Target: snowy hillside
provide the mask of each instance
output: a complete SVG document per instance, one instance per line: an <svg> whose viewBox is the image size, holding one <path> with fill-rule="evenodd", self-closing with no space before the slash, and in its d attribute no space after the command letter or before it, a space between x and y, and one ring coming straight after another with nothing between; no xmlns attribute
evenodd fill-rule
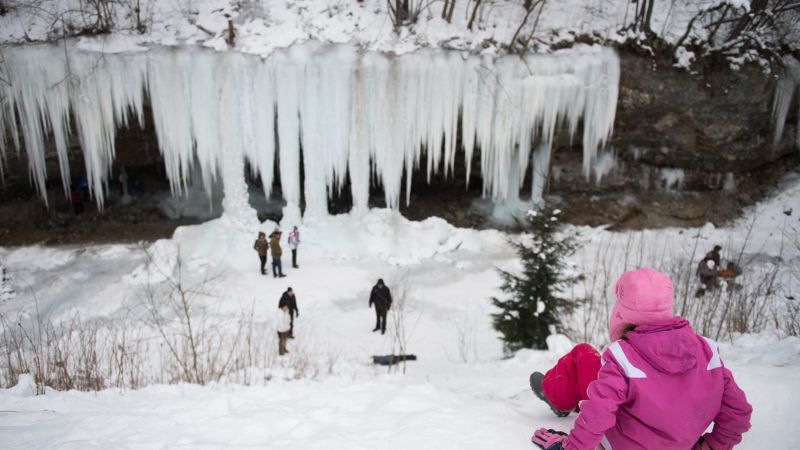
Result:
<svg viewBox="0 0 800 450"><path fill-rule="evenodd" d="M515 37L527 39L540 52L555 44L571 43L579 36L591 36L600 40L621 41L642 36L632 30L640 3L623 0L570 0L539 2L489 0L456 0L448 21L443 16L443 2L410 1L410 7L415 15L415 22L396 33L386 0L210 0L196 1L153 0L117 1L40 0L35 2L3 0L8 12L0 18L0 41L9 42L49 41L68 35L114 32L109 35L84 38L84 46L115 52L150 44L166 45L197 44L221 50L233 47L239 51L266 56L276 49L311 40L327 43L350 43L369 50L402 54L423 47L456 49L492 53L505 51ZM652 5L649 28L668 42L675 43L681 40L690 24L689 37L706 38L708 33L702 23L712 21L704 17L692 21L700 12L727 7L741 15L750 11L750 1L676 0L647 2ZM785 42L798 42L796 28L783 23L782 14L797 6L789 2L778 2L771 11L780 27L788 27ZM525 4L535 5L528 15ZM236 38L229 42L231 26ZM691 58L690 53L682 52L681 58Z"/></svg>
<svg viewBox="0 0 800 450"><path fill-rule="evenodd" d="M387 210L374 210L359 218L345 215L301 223L300 269L287 269L287 279L260 275L251 245L256 233L243 233L222 219L176 230L174 238L139 247L118 245L81 248L0 248L0 258L9 269L16 296L0 304L6 328L18 322L29 329L38 312L43 321L83 321L75 334L93 330L87 324L100 323L100 330L116 330L111 339L120 346L119 332L126 331L128 355L120 362L140 361L137 372L100 366L98 372L122 375L105 381L109 388L98 393L48 391L36 397L34 383L23 375L16 387L0 391L0 439L6 448L240 448L256 446L304 448L532 448L528 437L537 426L569 429L575 416L558 420L527 388L529 372L548 367L569 345L565 336L552 337L550 351L524 351L504 360L500 341L490 325L491 296L499 295L497 267L513 270L517 263L503 232L457 229L436 218L412 223ZM592 227L580 229L584 248L574 259L575 270L597 280L594 290L588 282L574 296L590 293L598 298L611 295L603 275L614 278L625 268L648 264L672 271L674 279L693 271L696 259L716 242L724 246L723 258L742 256L744 292L754 290L764 273L774 274L773 290L754 300L767 301L760 324L752 323L754 333L743 335L713 321L703 325L702 306L728 297L689 298L687 312L696 327L722 342L722 356L754 406L753 427L739 448L758 449L767 441L779 448L798 448L795 399L800 392L800 339L787 335L792 301L798 298L800 178L796 175L784 181L782 193L758 206L732 228L672 229L619 234ZM242 314L254 323L254 363L207 386L165 384L175 372L164 344L178 338L160 337L147 307L147 287L162 286L179 265L188 283L219 273L205 296L195 298L189 317L212 330L235 334ZM300 314L288 357L278 358L274 335L275 309L279 295L290 285L297 292ZM375 317L367 305L369 287L382 276L398 298L386 336L370 332ZM575 317L573 338L603 344L606 314L587 307ZM407 364L405 374L370 364L370 355L398 352L396 332L401 326L407 336L406 349L420 358ZM162 317L170 330L180 330L180 312ZM137 390L124 389L134 377L144 388ZM676 309L685 289L676 282ZM101 344L101 354L119 354ZM695 280L685 281L693 292Z"/></svg>

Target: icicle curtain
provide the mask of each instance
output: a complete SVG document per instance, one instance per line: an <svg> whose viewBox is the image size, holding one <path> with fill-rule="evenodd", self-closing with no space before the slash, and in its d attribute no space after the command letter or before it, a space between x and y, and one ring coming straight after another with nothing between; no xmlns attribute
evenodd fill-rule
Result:
<svg viewBox="0 0 800 450"><path fill-rule="evenodd" d="M220 175L224 185L238 185L225 195L245 195L238 172L246 159L262 179L267 190L271 187L274 161L279 157L282 192L290 207L301 204L300 169L304 170L306 214L326 214L329 193L342 187L349 173L355 208L367 208L370 178L375 177L383 184L387 205L397 207L404 192L408 198L411 185L402 186L403 174L423 165L428 174L452 171L457 153L464 156L469 172L474 151L479 147L484 193L498 202L518 195L519 183L508 182L511 171L518 171L522 179L532 166L534 197L540 194L542 173L546 173L550 150L556 128L563 125L574 135L582 121L583 167L587 178L613 127L618 92L619 62L613 50L595 46L582 46L548 55L494 57L425 49L401 56L364 52L347 45L303 44L265 58L188 47L154 48L138 53L104 54L52 45L20 46L6 49L0 115L1 161L6 155L6 141L27 153L32 177L40 192L45 187L45 150L52 139L67 189L70 171L66 156L70 133L76 133L84 153L89 182L96 201L101 205L113 157L116 128L142 122L145 98L149 98L155 129L173 191L180 192L195 166L208 187Z"/></svg>

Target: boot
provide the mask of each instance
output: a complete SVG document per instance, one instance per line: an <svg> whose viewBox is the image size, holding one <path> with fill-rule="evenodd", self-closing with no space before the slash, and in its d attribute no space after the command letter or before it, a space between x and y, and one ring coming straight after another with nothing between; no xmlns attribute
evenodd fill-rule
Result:
<svg viewBox="0 0 800 450"><path fill-rule="evenodd" d="M559 410L552 405L547 399L542 389L542 383L544 376L541 372L533 372L530 377L530 384L531 388L534 393L538 398L546 403L557 417L565 417L569 415L570 411L563 411Z"/></svg>

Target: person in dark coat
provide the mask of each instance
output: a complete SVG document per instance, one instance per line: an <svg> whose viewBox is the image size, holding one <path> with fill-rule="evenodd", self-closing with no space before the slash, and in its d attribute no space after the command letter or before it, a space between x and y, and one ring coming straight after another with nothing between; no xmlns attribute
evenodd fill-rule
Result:
<svg viewBox="0 0 800 450"><path fill-rule="evenodd" d="M275 278L280 277L285 277L282 271L282 265L281 261L282 251L280 244L280 241L282 233L279 228L276 227L269 237L269 245L271 250L272 260L272 266L273 274Z"/></svg>
<svg viewBox="0 0 800 450"><path fill-rule="evenodd" d="M291 287L289 287L282 295L279 301L278 309L280 309L285 306L289 308L290 323L289 336L290 339L294 339L293 332L293 322L295 317L299 317L299 309L297 305L296 297Z"/></svg>
<svg viewBox="0 0 800 450"><path fill-rule="evenodd" d="M712 251L707 253L704 258L705 261L712 260L716 268L720 268L720 250L723 248L719 245L715 245Z"/></svg>
<svg viewBox="0 0 800 450"><path fill-rule="evenodd" d="M260 261L260 270L262 275L266 275L265 266L267 258L268 244L265 233L259 231L258 237L254 244L253 248L257 251Z"/></svg>
<svg viewBox="0 0 800 450"><path fill-rule="evenodd" d="M387 313L391 306L392 302L391 294L389 288L384 283L382 279L378 279L377 284L372 289L369 301L369 306L375 305L376 319L376 324L373 332L381 330L381 334L385 334L386 327Z"/></svg>

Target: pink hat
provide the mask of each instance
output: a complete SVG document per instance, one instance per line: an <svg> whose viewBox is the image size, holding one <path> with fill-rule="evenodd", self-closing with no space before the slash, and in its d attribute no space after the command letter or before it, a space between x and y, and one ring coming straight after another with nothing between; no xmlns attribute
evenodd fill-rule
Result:
<svg viewBox="0 0 800 450"><path fill-rule="evenodd" d="M617 300L613 307L609 321L609 334L612 341L621 339L625 327L629 325L638 325L671 318L673 317L673 288L669 275L647 268L642 268L623 273L615 285L615 293Z"/></svg>

